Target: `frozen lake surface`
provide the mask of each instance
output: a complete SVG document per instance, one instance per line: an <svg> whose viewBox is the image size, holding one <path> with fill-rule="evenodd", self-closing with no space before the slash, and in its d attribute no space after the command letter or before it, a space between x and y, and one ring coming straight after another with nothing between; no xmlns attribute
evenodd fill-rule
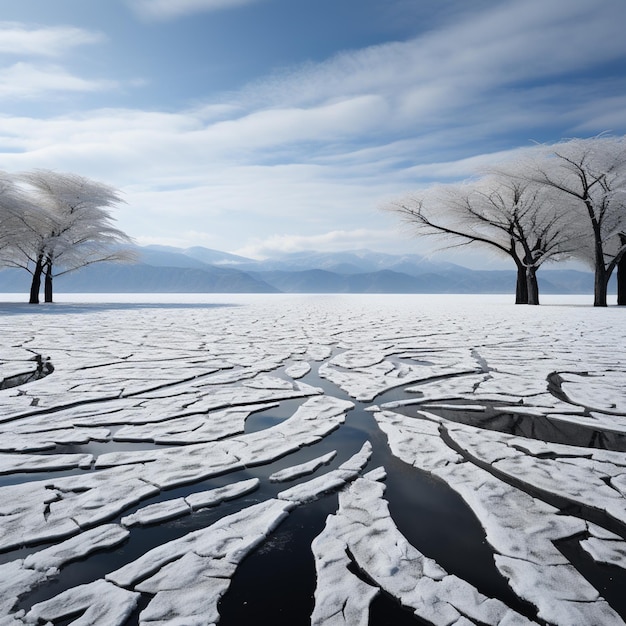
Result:
<svg viewBox="0 0 626 626"><path fill-rule="evenodd" d="M17 303L24 296L1 295L0 321L0 626L34 624L182 626L269 623L279 625L544 625L623 624L626 617L626 333L623 308L593 309L587 297L546 297L542 307L514 306L506 296L224 295L60 295L58 304L34 307Z"/></svg>

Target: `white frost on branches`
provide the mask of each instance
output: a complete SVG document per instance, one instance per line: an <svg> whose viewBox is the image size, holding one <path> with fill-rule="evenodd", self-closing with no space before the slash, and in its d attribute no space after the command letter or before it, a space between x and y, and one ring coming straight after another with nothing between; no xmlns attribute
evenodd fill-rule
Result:
<svg viewBox="0 0 626 626"><path fill-rule="evenodd" d="M46 302L52 300L52 278L97 262L131 260L131 254L119 245L131 242L127 235L113 225L111 209L123 201L118 191L107 185L72 173L59 173L49 170L34 170L13 176L3 175L0 179L0 265L22 268L32 274L31 302L37 302L41 278L45 279Z"/></svg>

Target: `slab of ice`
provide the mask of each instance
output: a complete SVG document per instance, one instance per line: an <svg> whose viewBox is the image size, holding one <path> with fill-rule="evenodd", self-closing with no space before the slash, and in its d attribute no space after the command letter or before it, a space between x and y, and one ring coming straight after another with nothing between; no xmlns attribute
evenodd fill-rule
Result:
<svg viewBox="0 0 626 626"><path fill-rule="evenodd" d="M607 485L606 480L612 476L612 471L618 471L609 463L607 469L596 463L581 464L582 459L570 460L541 459L520 454L516 456L495 462L494 467L508 476L524 480L535 487L580 504L603 511L622 523L626 523L626 501L621 493Z"/></svg>
<svg viewBox="0 0 626 626"><path fill-rule="evenodd" d="M175 518L191 513L191 508L183 497L156 503L143 507L134 513L121 518L121 524L127 528L138 525L142 525L151 524Z"/></svg>
<svg viewBox="0 0 626 626"><path fill-rule="evenodd" d="M159 489L141 479L128 476L121 480L119 476L112 475L119 480L109 481L103 481L98 485L83 491L77 491L80 480L75 480L74 485L70 487L71 491L63 491L60 498L50 504L47 522L56 520L71 519L82 527L91 527L98 523L114 517L128 507L139 502L143 499L158 493ZM68 482L63 480L57 484L64 487Z"/></svg>
<svg viewBox="0 0 626 626"><path fill-rule="evenodd" d="M178 539L154 548L135 561L107 575L106 579L127 588L135 585L137 590L155 594L140 616L140 622L149 624L165 622L182 624L209 623L219 620L218 601L230 586L230 578L240 561L279 525L294 505L283 501L271 499L222 518L208 527L188 534ZM138 584L141 579L147 579Z"/></svg>
<svg viewBox="0 0 626 626"><path fill-rule="evenodd" d="M19 612L15 614L11 614L3 616L0 616L0 626L23 626L24 622L20 619L24 613L23 611L19 611Z"/></svg>
<svg viewBox="0 0 626 626"><path fill-rule="evenodd" d="M393 454L405 462L420 469L431 470L452 463L457 463L463 460L461 456L442 441L440 436L438 423L424 419L410 418L391 411L375 411L374 416L380 428L387 436L390 448Z"/></svg>
<svg viewBox="0 0 626 626"><path fill-rule="evenodd" d="M626 417L618 415L592 412L588 415L582 413L582 408L580 414L570 413L548 413L548 417L553 421L577 424L590 428L603 431L622 433L626 433Z"/></svg>
<svg viewBox="0 0 626 626"><path fill-rule="evenodd" d="M0 527L0 549L6 550L28 544L56 540L76 533L80 530L78 524L70 518L51 518L45 516L51 503L60 497L58 493L46 487L46 483L42 481L12 486L0 487L0 516L2 520Z"/></svg>
<svg viewBox="0 0 626 626"><path fill-rule="evenodd" d="M328 519L327 526L331 524L334 541L345 544L347 552L355 563L372 581L407 607L412 608L418 617L432 624L448 626L466 617L469 621L495 625L504 623L529 624L528 620L510 609L498 600L487 598L466 582L449 574L434 561L426 557L413 547L398 530L390 516L387 504L383 497L384 488L380 483L360 477L339 494L340 507L337 515ZM320 598L330 595L323 578L324 586L318 594ZM323 566L323 561L318 559L319 566Z"/></svg>
<svg viewBox="0 0 626 626"><path fill-rule="evenodd" d="M597 562L613 565L626 570L626 542L620 538L616 539L607 539L591 537L580 542L581 547Z"/></svg>
<svg viewBox="0 0 626 626"><path fill-rule="evenodd" d="M201 492L196 492L185 497L185 500L193 510L216 505L222 502L236 498L251 492L257 489L260 483L259 478L250 479L233 483L217 488Z"/></svg>
<svg viewBox="0 0 626 626"><path fill-rule="evenodd" d="M291 480L314 472L320 467L328 463L334 459L337 453L336 450L334 450L325 455L315 458L308 462L286 468L270 475L269 480L272 482L282 482Z"/></svg>
<svg viewBox="0 0 626 626"><path fill-rule="evenodd" d="M626 393L624 389L624 375L622 371L588 372L582 375L567 372L559 374L562 380L561 388L572 402L599 411L618 413L623 416L626 412Z"/></svg>
<svg viewBox="0 0 626 626"><path fill-rule="evenodd" d="M192 551L186 553L181 557L163 566L153 575L136 585L135 590L153 595L159 592L180 590L200 584L206 580L211 584L221 579L227 582L234 574L237 567L236 563L223 559L211 559L207 557L200 556Z"/></svg>
<svg viewBox="0 0 626 626"><path fill-rule="evenodd" d="M48 428L44 430L39 429L21 428L17 425L12 425L11 430L0 431L0 452L31 452L53 448L57 445L77 445L86 444L92 441L107 441L110 433L109 429L86 428L76 428L71 425L65 428Z"/></svg>
<svg viewBox="0 0 626 626"><path fill-rule="evenodd" d="M538 615L552 624L567 626L574 624L624 624L619 616L598 593L591 585L581 586L581 576L572 565L553 565L538 563L532 563L522 560L496 555L495 559L497 567L508 580L515 592L521 597L526 599L531 598L538 607Z"/></svg>
<svg viewBox="0 0 626 626"><path fill-rule="evenodd" d="M59 568L71 561L85 557L95 551L114 547L126 540L130 532L116 524L106 524L85 531L56 545L35 552L26 557L23 564L24 568L34 569L45 572L55 568Z"/></svg>
<svg viewBox="0 0 626 626"><path fill-rule="evenodd" d="M434 473L445 480L449 486L460 494L470 507L485 529L487 541L498 553L523 560L553 565L568 563L567 559L554 545L554 541L565 538L587 530L584 521L567 516L558 515L557 509L499 480L486 471L470 463L461 463L437 469Z"/></svg>
<svg viewBox="0 0 626 626"><path fill-rule="evenodd" d="M180 474L181 468L189 467L187 482L195 475L197 480L235 468L236 464L240 466L267 462L305 445L313 443L336 428L345 421L345 413L354 405L349 402L326 396L317 396L307 400L299 407L292 417L272 427L259 432L235 436L227 440L187 446L183 448L112 453L100 455L95 462L95 467L107 467L150 462L149 472L150 480L162 486L171 486L177 479L166 481L161 476L165 473Z"/></svg>
<svg viewBox="0 0 626 626"><path fill-rule="evenodd" d="M193 511L210 506L215 506L221 502L233 499L257 489L260 481L257 477L213 489L190 494L182 498L176 498L142 507L133 514L122 517L121 524L127 528L138 525L153 524L189 514Z"/></svg>
<svg viewBox="0 0 626 626"><path fill-rule="evenodd" d="M95 551L112 548L125 541L129 535L128 531L115 524L108 524L92 529L45 549L40 550L29 555L25 559L3 564L0 568L0 612L8 613L13 607L17 601L18 597L24 595L40 584L57 576L61 568L69 562L85 557Z"/></svg>
<svg viewBox="0 0 626 626"><path fill-rule="evenodd" d="M554 545L554 541L572 536L585 530L585 523L574 518L558 515L558 510L501 481L474 465L465 462L444 443L439 434L440 425L432 421L409 418L387 411L378 411L373 414L382 428L388 435L392 451L401 458L442 478L465 499L485 528L488 541L500 555L505 555L526 564L523 573L526 578L526 587L514 578L523 575L519 568L509 567L507 575L516 591L524 589L524 598L559 619L562 625L575 614L581 619L595 614L596 619L604 619L610 614L612 618L617 617L584 578L573 569L565 557ZM542 454L571 452L570 447L533 441L438 420L451 438L472 456L497 467L518 458L530 461L534 458L524 455L519 449L528 443L527 451ZM541 580L551 575L548 585L558 586L566 578L574 596L578 597L578 601L595 603L595 608L585 605L584 612L577 613L576 601L552 600L556 604L563 603L563 607L547 607L549 594L541 592ZM431 454L420 454L424 439L432 442L428 449ZM601 460L602 451L598 451L598 458L593 469L607 464ZM517 470L515 477L528 476L528 472ZM436 462L441 456L448 459L446 463ZM433 457L432 448L442 451ZM413 435L415 441L406 442L409 435ZM575 460L588 463L589 459L580 458Z"/></svg>
<svg viewBox="0 0 626 626"><path fill-rule="evenodd" d="M83 613L80 617L71 622L73 626L122 626L135 608L140 594L116 586L103 580L98 580L91 583L71 588L45 601L34 605L27 613L23 619L25 624L40 624L44 622L53 622L78 613Z"/></svg>
<svg viewBox="0 0 626 626"><path fill-rule="evenodd" d="M590 536L608 540L617 541L621 541L622 537L596 524L589 522L587 522L588 531Z"/></svg>
<svg viewBox="0 0 626 626"><path fill-rule="evenodd" d="M434 473L442 478L465 499L485 529L487 540L496 551L495 559L496 565L518 595L538 608L539 615L551 623L562 625L585 623L618 624L622 621L581 574L571 566L565 557L555 546L555 541L584 532L585 524L582 520L558 514L556 509L499 480L484 470L467 462L437 469ZM566 590L556 593L557 589Z"/></svg>
<svg viewBox="0 0 626 626"><path fill-rule="evenodd" d="M79 467L90 467L94 457L90 454L58 454L42 455L20 454L0 454L0 474L16 472L28 472L48 470L54 470L69 469Z"/></svg>
<svg viewBox="0 0 626 626"><path fill-rule="evenodd" d="M508 401L513 404L520 399L530 399L545 391L547 385L546 378L550 372L546 370L542 372L535 370L532 376L526 376L520 375L516 372L507 373L501 372L492 372L481 381L479 386L475 389L473 395L478 402L493 401ZM533 363L538 363L534 359Z"/></svg>
<svg viewBox="0 0 626 626"><path fill-rule="evenodd" d="M337 539L337 516L329 516L324 529L314 540L311 547L314 555L317 578L315 593L315 604L311 619L311 626L367 626L369 621L369 609L371 602L379 592L378 588L368 584L349 571L351 560L348 556L346 543Z"/></svg>
<svg viewBox="0 0 626 626"><path fill-rule="evenodd" d="M19 597L29 592L35 587L48 579L48 572L43 572L39 570L24 568L22 559L2 564L0 568L0 620L2 615L6 615L14 608L18 601ZM51 575L55 574L57 570L54 570Z"/></svg>
<svg viewBox="0 0 626 626"><path fill-rule="evenodd" d="M364 474L363 473L363 477L369 480L374 481L382 481L387 477L387 473L384 467L380 466Z"/></svg>
<svg viewBox="0 0 626 626"><path fill-rule="evenodd" d="M316 499L321 495L340 488L344 486L350 481L355 479L368 462L372 453L372 447L370 442L366 441L359 452L354 455L337 469L305 482L296 485L277 494L277 498L290 501L297 503L303 503Z"/></svg>
<svg viewBox="0 0 626 626"><path fill-rule="evenodd" d="M189 413L201 413L230 407L272 402L321 395L321 390L301 382L294 382L290 388L280 389L272 389L248 387L227 387L210 390L212 393L200 394L186 406Z"/></svg>
<svg viewBox="0 0 626 626"><path fill-rule="evenodd" d="M301 378L310 372L311 368L310 364L306 361L298 361L285 368L285 373L289 376L295 379Z"/></svg>
<svg viewBox="0 0 626 626"><path fill-rule="evenodd" d="M280 524L294 505L284 501L272 499L254 505L222 518L210 526L188 534L179 539L168 542L150 550L138 559L107 575L106 579L120 586L129 588L142 579L157 572L163 566L180 558L188 552L193 552L199 556L237 563L265 537ZM215 567L210 562L208 566Z"/></svg>
<svg viewBox="0 0 626 626"><path fill-rule="evenodd" d="M514 482L523 482L535 489L540 489L552 494L605 512L621 522L626 522L626 500L618 491L624 467L602 460L602 454L598 450L598 459L572 458L565 456L561 458L544 458L525 454L523 450L549 450L551 445L532 444L526 439L478 429L463 425L448 424L446 428L450 437L467 453L478 460L491 464L497 470ZM557 444L554 449L556 455L569 449ZM572 456L580 455L580 448L572 447ZM623 459L621 454L617 453L604 458ZM615 483L613 489L606 484L609 479ZM589 452L590 456L596 452Z"/></svg>
<svg viewBox="0 0 626 626"><path fill-rule="evenodd" d="M230 580L223 578L210 578L205 576L200 578L200 582L189 583L182 588L159 591L141 613L140 618L142 626L210 626L215 624L219 621L218 602L228 589L230 585Z"/></svg>
<svg viewBox="0 0 626 626"><path fill-rule="evenodd" d="M305 357L314 361L323 361L329 358L332 354L332 345L326 344L322 344L313 342L308 345Z"/></svg>
<svg viewBox="0 0 626 626"><path fill-rule="evenodd" d="M349 350L339 353L328 362L332 365L347 369L355 369L372 367L383 362L388 354L384 351L380 351L370 346L365 348Z"/></svg>
<svg viewBox="0 0 626 626"><path fill-rule="evenodd" d="M257 376L251 380L243 382L243 386L257 389L276 390L286 390L293 391L295 388L294 383L288 380L274 376L264 375L262 376Z"/></svg>
<svg viewBox="0 0 626 626"><path fill-rule="evenodd" d="M0 528L0 547L4 549L66 537L77 533L81 527L91 527L116 515L142 499L158 493L158 488L140 478L141 468L131 467L79 474L72 476L24 483L0 488L0 514L2 521Z"/></svg>
<svg viewBox="0 0 626 626"><path fill-rule="evenodd" d="M373 365L352 369L339 369L327 363L322 364L319 369L319 375L335 384L351 396L360 401L371 401L378 395L389 389L421 380L427 379L429 375L425 373L423 368L403 363L396 363L387 360Z"/></svg>

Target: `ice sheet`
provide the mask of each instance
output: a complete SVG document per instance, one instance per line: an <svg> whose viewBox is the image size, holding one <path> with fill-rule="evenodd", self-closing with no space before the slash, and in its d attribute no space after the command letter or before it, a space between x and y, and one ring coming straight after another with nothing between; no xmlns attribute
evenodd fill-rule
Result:
<svg viewBox="0 0 626 626"><path fill-rule="evenodd" d="M147 623L192 626L218 617L216 606L242 558L260 544L295 506L312 507L329 491L339 491L341 506L313 545L319 574L313 623L366 623L370 599L382 588L431 622L466 626L470 623L522 624L527 620L443 570L400 536L376 486L359 489L401 468L406 480L419 471L461 495L482 525L495 562L516 594L537 607L547 624L622 622L554 544L568 536L598 561L623 567L623 538L626 521L626 454L612 446L626 429L623 310L565 306L517 307L502 301L453 297L237 296L238 306L75 306L11 313L0 349L0 379L32 368L34 352L55 365L52 375L0 391L0 546L5 562L0 567L0 623L24 624L24 613L14 613L18 596L31 620L96 603L102 624L121 619L105 601L121 589L120 607L129 607L139 592L148 603L141 618ZM66 581L66 563L90 568L98 550L114 550L121 566L92 587L65 591L34 609L30 591L45 581ZM178 513L188 516L170 528L210 515L212 531L155 546L128 562L117 547L135 534L158 532L159 525ZM496 408L526 421L526 436L505 435L497 418L477 429L446 418L470 422ZM284 406L293 412L272 428L246 433L246 420L255 412ZM551 418L558 444L534 439L533 416ZM570 427L585 429L591 447L569 444ZM385 458L388 449L403 461L369 471L370 460ZM193 515L193 511L231 498L234 502L210 512ZM351 437L373 444L354 456ZM318 452L314 448L334 432L338 438ZM197 484L214 478L223 486L214 490ZM586 514L604 527L574 516L576 510ZM270 476L291 482L280 487L271 484ZM374 420L365 421L361 410L371 409Z"/></svg>

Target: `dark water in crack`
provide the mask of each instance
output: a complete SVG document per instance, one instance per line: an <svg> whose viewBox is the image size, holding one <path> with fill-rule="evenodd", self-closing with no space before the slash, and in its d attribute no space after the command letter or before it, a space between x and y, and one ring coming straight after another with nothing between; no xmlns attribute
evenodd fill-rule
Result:
<svg viewBox="0 0 626 626"><path fill-rule="evenodd" d="M626 601L624 597L625 579L623 569L612 565L596 563L590 555L583 550L579 542L585 538L579 536L557 542L556 546L567 558L574 567L599 591L602 596L623 618L626 614Z"/></svg>
<svg viewBox="0 0 626 626"><path fill-rule="evenodd" d="M520 612L532 615L532 610L517 599L495 568L491 551L487 548L483 531L476 519L460 498L445 483L411 467L391 455L386 444L386 438L379 430L371 414L358 407L349 414L347 424L328 437L327 444L345 449L348 442L357 443L357 448L367 439L373 444L374 452L366 470L382 466L387 470L385 497L388 501L392 516L401 533L421 552L439 562L447 571L467 580L486 595L499 598ZM289 541L279 541L265 550L257 550L242 563L233 578L231 588L222 600L220 625L252 624L251 615L270 615L268 622L280 626L308 624L315 583L315 572L310 544L323 529L326 516L337 511L336 495L331 495L295 510L279 529L289 536ZM422 623L383 593L375 602L370 615L370 625L375 626ZM276 556L276 567L270 557Z"/></svg>
<svg viewBox="0 0 626 626"><path fill-rule="evenodd" d="M370 413L364 410L370 404L356 402L313 371L302 379L304 383L323 388L328 395L353 401L356 407L348 413L346 423L312 446L306 446L270 463L228 473L197 483L164 491L124 511L127 515L144 506L254 477L261 480L260 489L243 497L172 520L149 526L131 528L130 538L117 548L100 552L66 566L57 578L30 593L19 607L26 609L69 588L92 581L138 558L152 548L210 525L225 516L272 497L293 483L271 483L268 476L280 469L308 461L333 450L338 451L337 457L314 475L334 469L358 451L367 439L373 444L373 454L366 471L383 465L387 473L385 494L394 522L410 543L449 572L467 581L488 597L495 597L531 619L536 617L534 609L516 597L496 568L481 525L464 501L442 481L410 466L391 455L386 438ZM309 624L315 586L314 560L310 547L314 538L323 530L326 518L337 510L337 494L328 494L315 501L295 508L275 531L240 564L219 606L221 626L237 626L259 622L295 626ZM580 428L517 414L508 414L497 407L491 407L483 413L450 409L428 409L447 418L481 427L563 443L582 442L576 444L626 450L622 436L612 435L605 440ZM585 576L600 590L615 609L626 616L626 599L622 599L626 577L621 569L596 564L582 552L576 541L570 540L560 547ZM424 623L382 592L373 603L370 612L370 626L400 626ZM246 422L246 433L266 429L290 417L304 399L282 401L277 406L252 414ZM83 446L62 446L62 452L110 451L154 448L152 443L92 442ZM408 398L401 387L381 394L375 401L380 404ZM45 545L0 554L0 562L23 557ZM150 599L144 595L138 608L125 626L137 626L139 614ZM86 470L75 470L46 473L46 477L72 475ZM408 406L396 410L409 415L419 407ZM43 478L29 473L23 480ZM120 516L109 521L119 522Z"/></svg>
<svg viewBox="0 0 626 626"><path fill-rule="evenodd" d="M454 408L455 401L448 402L444 405L425 403L405 405L393 408L395 412L411 417L418 417L417 411L422 410L438 415L450 421L507 434L554 443L626 452L626 435L620 433L594 429L589 426L570 423L544 416L507 411L504 405L493 404L488 406L483 405L483 410L464 410L462 406L470 406L469 401L459 401L459 408Z"/></svg>

